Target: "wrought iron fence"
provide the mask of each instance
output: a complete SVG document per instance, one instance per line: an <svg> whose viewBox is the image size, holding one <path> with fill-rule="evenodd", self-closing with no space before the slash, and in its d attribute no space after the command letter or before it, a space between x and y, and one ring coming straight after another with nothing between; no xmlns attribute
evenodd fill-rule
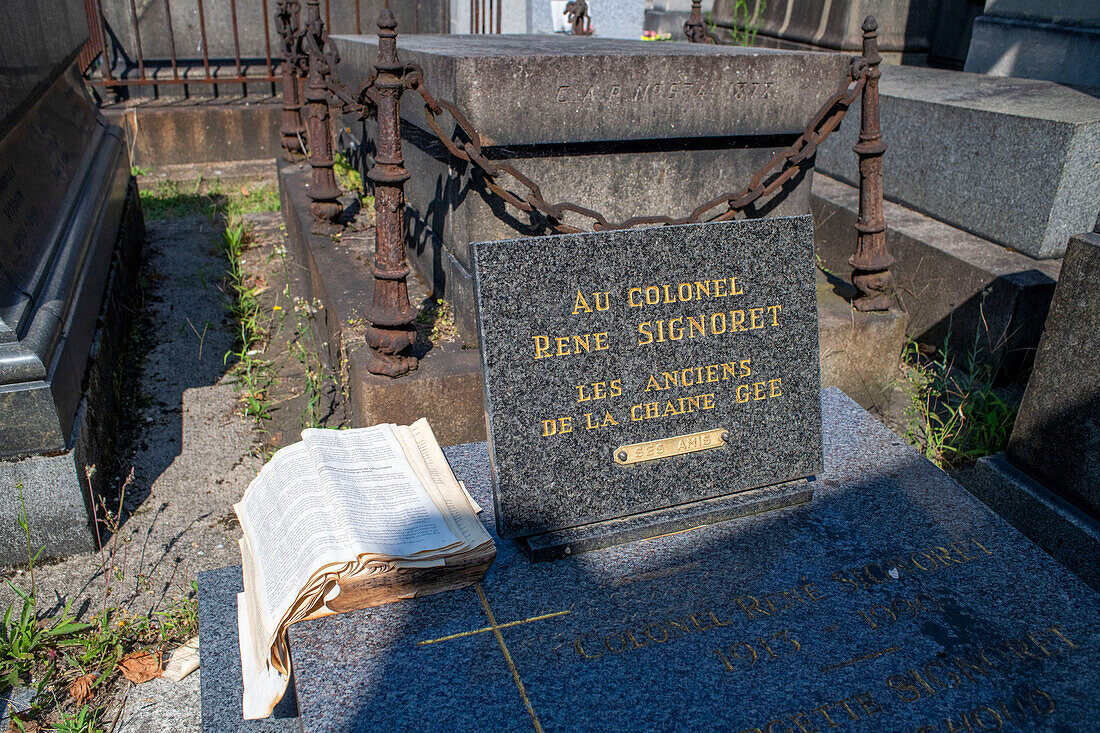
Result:
<svg viewBox="0 0 1100 733"><path fill-rule="evenodd" d="M502 10L503 0L470 0L470 34L500 34L502 25Z"/></svg>
<svg viewBox="0 0 1100 733"><path fill-rule="evenodd" d="M195 89L198 96L210 96L221 84L248 93L248 85L269 84L271 93L276 92L286 56L280 52L281 39L272 22L287 0L84 0L90 38L78 58L88 84L124 95L145 87L145 94L158 93L157 87L184 87L186 92ZM375 17L363 18L378 5L362 0L322 0L321 12L326 30L345 33L376 33ZM407 0L403 22L408 32L421 32L421 0ZM496 14L495 32L500 33L500 0L479 0ZM436 30L446 28L449 18L424 18L424 25Z"/></svg>

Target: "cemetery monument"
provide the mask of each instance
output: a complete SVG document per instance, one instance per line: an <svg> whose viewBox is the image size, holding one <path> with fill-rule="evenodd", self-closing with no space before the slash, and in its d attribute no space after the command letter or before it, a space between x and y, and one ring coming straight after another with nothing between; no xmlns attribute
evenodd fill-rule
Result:
<svg viewBox="0 0 1100 733"><path fill-rule="evenodd" d="M484 509L482 519L499 550L484 580L467 589L299 623L288 632L296 680L270 728L331 731L403 728L578 730L995 730L1010 726L1055 729L1087 724L1100 709L1098 595L837 390L819 391L811 225L801 210L749 221L697 223L656 220L667 227L578 233L534 187L526 203L563 233L551 238L455 237L467 250L483 372L490 441L445 448L454 472ZM204 672L203 722L207 730L241 730L238 644L225 610L240 587L240 570L230 568L201 577L200 624L212 661ZM362 135L360 146L377 145L369 174L379 185L398 187L409 177L401 157L396 102L372 91L378 111L378 136ZM459 149L475 171L514 154L512 146L486 156L495 136L459 123L457 133L421 145L437 161ZM425 58L409 86L485 61L487 48L470 61ZM446 190L440 173L433 198L447 211L474 192L472 184ZM861 235L882 237L881 209L861 210ZM415 101L400 111L411 137L424 109ZM392 73L392 41L383 36L379 67ZM790 57L786 64L828 65L831 60ZM380 219L378 251L391 251L385 228ZM862 147L881 156L880 141L865 135ZM616 223L596 211L597 229ZM493 94L486 86L467 102ZM1037 593L1058 603L1034 603Z"/></svg>
<svg viewBox="0 0 1100 733"><path fill-rule="evenodd" d="M0 562L27 561L26 540L16 522L22 510L16 485L21 485L28 516L33 516L31 542L50 558L94 548L91 521L94 493L102 478L85 470L110 456L116 398L113 382L127 334L126 298L136 271L144 229L121 129L106 122L87 92L74 57L88 36L83 5L75 0L48 4L20 2L0 44L0 204L4 222L0 230L0 489L5 496L0 514Z"/></svg>

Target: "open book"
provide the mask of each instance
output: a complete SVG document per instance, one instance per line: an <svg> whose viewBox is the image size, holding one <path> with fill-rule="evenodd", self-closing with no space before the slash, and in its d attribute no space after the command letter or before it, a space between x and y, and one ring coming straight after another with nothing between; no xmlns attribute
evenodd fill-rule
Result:
<svg viewBox="0 0 1100 733"><path fill-rule="evenodd" d="M302 432L303 441L277 451L249 486L235 510L243 530L241 549L245 592L238 595L238 620L244 687L244 718L266 718L285 692L291 670L285 630L293 622L470 585L480 579L496 557L494 543L476 516L477 506L455 478L425 418L408 427L389 424L344 431L309 429Z"/></svg>

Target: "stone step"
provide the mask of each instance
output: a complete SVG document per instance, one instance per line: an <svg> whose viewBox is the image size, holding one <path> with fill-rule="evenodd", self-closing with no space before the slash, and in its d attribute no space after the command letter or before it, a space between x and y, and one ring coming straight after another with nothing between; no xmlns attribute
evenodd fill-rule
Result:
<svg viewBox="0 0 1100 733"><path fill-rule="evenodd" d="M1060 269L1060 260L1038 260L979 237L901 205L887 201L884 208L887 227L887 246L896 261L892 269L902 308L909 315L908 336L939 347L949 335L949 349L963 364L974 347L979 361L992 367L1008 380L1030 368ZM810 203L815 220L815 246L823 268L846 281L852 271L847 260L854 251L859 189L819 173L814 179Z"/></svg>

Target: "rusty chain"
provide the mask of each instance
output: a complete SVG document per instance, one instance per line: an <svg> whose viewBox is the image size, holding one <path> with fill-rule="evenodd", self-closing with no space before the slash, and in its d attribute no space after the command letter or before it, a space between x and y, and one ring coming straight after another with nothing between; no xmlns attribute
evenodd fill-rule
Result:
<svg viewBox="0 0 1100 733"><path fill-rule="evenodd" d="M528 214L536 212L544 216L555 233L577 233L585 230L563 222L567 213L590 219L594 231L625 229L640 226L688 224L735 219L758 200L771 195L799 172L801 165L840 124L850 107L859 97L867 80L867 65L863 57L852 58L849 83L824 104L796 140L758 169L743 190L723 194L700 205L684 218L662 215L638 216L614 223L600 212L569 201L551 203L546 200L539 186L510 163L490 160L483 153L482 136L453 103L437 99L427 90L421 69L413 63L404 65L404 78L408 89L417 93L424 103L426 121L433 134L454 158L472 164L484 174L487 188L511 207ZM364 120L374 108L373 87L376 71L362 84L354 95L332 73L335 67L335 49L328 43L322 55L326 88L340 104L342 113L355 113ZM445 133L438 119L444 112L450 115L466 140L460 142ZM503 183L508 176L527 191L516 194ZM727 207L718 214L715 210L723 206Z"/></svg>

